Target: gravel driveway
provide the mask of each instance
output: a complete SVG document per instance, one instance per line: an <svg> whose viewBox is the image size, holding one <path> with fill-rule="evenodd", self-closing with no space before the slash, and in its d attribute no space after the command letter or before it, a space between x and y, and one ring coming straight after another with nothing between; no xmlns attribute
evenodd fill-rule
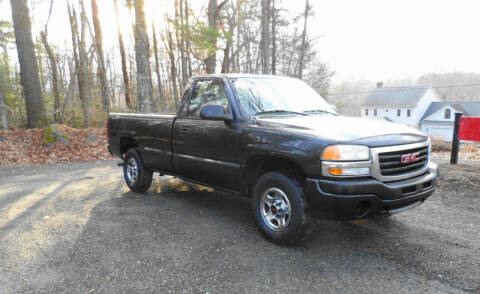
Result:
<svg viewBox="0 0 480 294"><path fill-rule="evenodd" d="M155 177L155 187L146 195L129 192L123 181L121 169L112 161L28 167L4 167L0 172L0 292L73 293L195 292L206 293L245 292L294 293L480 293L480 166L459 166L453 169L444 163L440 167L440 188L424 205L396 216L348 223L318 221L313 238L300 247L284 248L265 241L257 231L250 213L250 203L245 200L173 179Z"/></svg>

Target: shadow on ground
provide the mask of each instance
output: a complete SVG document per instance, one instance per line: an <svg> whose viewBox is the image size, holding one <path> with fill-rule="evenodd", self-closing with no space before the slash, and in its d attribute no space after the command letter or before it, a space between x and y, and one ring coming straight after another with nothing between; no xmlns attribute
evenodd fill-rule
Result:
<svg viewBox="0 0 480 294"><path fill-rule="evenodd" d="M147 194L121 193L117 197L100 202L92 209L88 222L65 258L51 260L43 269L41 281L35 288L46 293L59 291L124 293L135 292L308 292L355 292L360 289L364 292L416 292L420 290L433 293L444 292L480 292L479 281L478 252L473 252L450 238L422 226L417 226L407 218L380 219L350 223L319 221L313 237L302 246L287 248L274 245L264 240L254 225L249 201L172 179L167 183L163 182L160 188Z"/></svg>

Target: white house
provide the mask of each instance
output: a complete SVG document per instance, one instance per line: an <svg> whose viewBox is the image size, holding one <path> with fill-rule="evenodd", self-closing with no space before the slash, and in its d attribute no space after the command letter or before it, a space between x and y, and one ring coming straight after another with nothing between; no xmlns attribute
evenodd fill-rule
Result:
<svg viewBox="0 0 480 294"><path fill-rule="evenodd" d="M406 124L417 128L435 138L451 141L453 134L454 113L461 112L466 116L480 116L480 102L439 102L439 98L435 91L430 87L383 87L383 83L378 83L376 88L361 105L361 117L380 119Z"/></svg>
<svg viewBox="0 0 480 294"><path fill-rule="evenodd" d="M421 119L432 102L436 102L440 100L434 90L429 87L383 87L383 83L378 83L376 88L366 99L361 106L361 117L377 119L385 119L389 121L396 122L418 127Z"/></svg>
<svg viewBox="0 0 480 294"><path fill-rule="evenodd" d="M459 112L464 113L464 116L480 116L480 102L433 102L423 116L420 122L420 128L423 132L428 133L431 137L441 139L448 141L452 141L454 119L455 115L454 114Z"/></svg>

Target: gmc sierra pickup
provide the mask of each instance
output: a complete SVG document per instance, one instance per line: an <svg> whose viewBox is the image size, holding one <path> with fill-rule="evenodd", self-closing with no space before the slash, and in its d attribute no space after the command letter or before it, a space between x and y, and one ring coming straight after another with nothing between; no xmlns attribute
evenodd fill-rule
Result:
<svg viewBox="0 0 480 294"><path fill-rule="evenodd" d="M429 161L430 142L427 136L413 128L384 121L341 116L318 94L304 82L291 78L272 76L222 74L199 76L190 80L183 94L181 105L177 115L111 113L107 121L109 152L123 159L124 177L129 188L136 192L144 192L150 188L153 172L176 176L184 180L231 192L251 199L254 218L260 230L267 239L277 244L292 245L303 241L312 232L313 218L324 218L340 220L354 220L373 216L394 214L424 202L436 189L437 166Z"/></svg>

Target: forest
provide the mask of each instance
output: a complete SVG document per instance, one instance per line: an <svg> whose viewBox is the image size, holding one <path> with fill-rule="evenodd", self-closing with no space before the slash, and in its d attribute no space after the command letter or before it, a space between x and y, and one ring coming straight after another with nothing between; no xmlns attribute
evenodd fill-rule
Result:
<svg viewBox="0 0 480 294"><path fill-rule="evenodd" d="M281 0L213 0L198 1L184 0L168 1L164 11L149 12L162 21L147 23L145 0L111 0L115 8L117 30L116 43L112 49L104 48L101 22L104 18L96 0L61 1L57 0L11 0L12 22L4 21L0 22L0 94L1 124L4 129L21 127L38 128L50 123L62 123L76 128L103 127L108 112L115 111L140 112L175 112L179 105L182 92L191 76L208 73L247 73L280 75L296 77L304 80L322 94L327 94L330 78L335 73L322 63L313 44L317 40L309 34L309 19L314 11L308 0L302 2L302 12L294 15L281 6ZM48 15L40 25L41 29L37 35L32 28L32 19L37 16L35 9L40 4L48 5ZM68 12L68 24L61 28L52 27L50 20L54 13ZM48 32L60 29L70 38L62 47L52 40ZM130 23L126 30L121 27L126 22Z"/></svg>
<svg viewBox="0 0 480 294"><path fill-rule="evenodd" d="M108 113L113 111L132 112L175 112L179 105L183 90L191 76L208 73L245 73L283 75L302 79L338 108L339 112L346 115L359 115L359 106L378 81L348 80L332 83L335 72L321 57L321 48L317 41L323 37L312 34L312 16L319 13L309 0L298 1L297 13L286 7L287 0L172 0L163 2L163 9L152 9L149 0L10 0L11 20L0 20L0 127L4 129L15 128L36 128L53 123L60 123L76 128L103 127ZM452 72L448 73L429 73L416 78L383 81L386 86L430 85L435 87L443 100L458 101L480 101L480 75L475 73ZM115 36L104 35L102 22L115 22L116 29ZM61 28L52 19L64 16L65 22ZM114 44L105 44L105 37L115 40ZM474 86L460 87L443 87L452 84ZM113 11L106 11L105 1L111 5ZM64 38L63 42L58 40L59 31Z"/></svg>

